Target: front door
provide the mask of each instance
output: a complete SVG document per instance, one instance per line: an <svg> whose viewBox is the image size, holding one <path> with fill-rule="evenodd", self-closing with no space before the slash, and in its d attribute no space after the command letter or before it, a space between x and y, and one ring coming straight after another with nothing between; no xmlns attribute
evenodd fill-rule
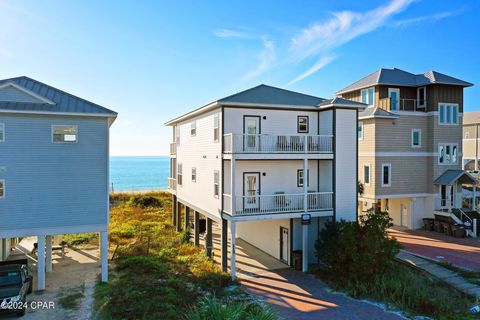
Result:
<svg viewBox="0 0 480 320"><path fill-rule="evenodd" d="M395 88L389 88L388 90L388 94L390 99L391 105L391 111L397 111L399 110L400 94L400 90Z"/></svg>
<svg viewBox="0 0 480 320"><path fill-rule="evenodd" d="M244 119L244 150L253 152L254 151L259 151L259 145L260 123L260 117L256 116L245 116Z"/></svg>
<svg viewBox="0 0 480 320"><path fill-rule="evenodd" d="M403 204L401 204L401 226L408 227L408 211L407 206L406 206Z"/></svg>
<svg viewBox="0 0 480 320"><path fill-rule="evenodd" d="M448 208L448 186L446 185L440 185L440 204L441 208ZM454 192L455 187L451 185L450 190L450 205L451 207L455 207L455 190Z"/></svg>
<svg viewBox="0 0 480 320"><path fill-rule="evenodd" d="M244 209L259 209L259 204L260 184L259 186L260 174L258 173L244 173Z"/></svg>
<svg viewBox="0 0 480 320"><path fill-rule="evenodd" d="M288 264L288 256L289 238L288 229L283 227L280 227L280 260Z"/></svg>

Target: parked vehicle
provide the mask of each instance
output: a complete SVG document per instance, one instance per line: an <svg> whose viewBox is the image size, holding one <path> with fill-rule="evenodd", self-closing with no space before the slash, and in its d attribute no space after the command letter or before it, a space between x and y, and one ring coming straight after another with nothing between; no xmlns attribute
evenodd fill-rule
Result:
<svg viewBox="0 0 480 320"><path fill-rule="evenodd" d="M26 258L21 260L7 261L0 263L0 312L16 312L18 317L25 315L26 309L26 296L32 292L33 284L33 277Z"/></svg>

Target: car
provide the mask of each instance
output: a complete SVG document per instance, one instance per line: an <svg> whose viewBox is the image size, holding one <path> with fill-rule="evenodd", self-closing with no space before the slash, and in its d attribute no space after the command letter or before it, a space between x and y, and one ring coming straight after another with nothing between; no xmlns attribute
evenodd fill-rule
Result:
<svg viewBox="0 0 480 320"><path fill-rule="evenodd" d="M27 258L23 260L7 261L0 263L0 311L7 312L15 312L19 317L25 315L26 311L26 303L27 295L31 293L33 288L33 276L28 264Z"/></svg>

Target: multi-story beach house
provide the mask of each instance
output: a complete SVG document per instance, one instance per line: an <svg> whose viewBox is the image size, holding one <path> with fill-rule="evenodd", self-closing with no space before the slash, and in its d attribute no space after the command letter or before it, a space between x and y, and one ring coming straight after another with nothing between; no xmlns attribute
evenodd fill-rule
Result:
<svg viewBox="0 0 480 320"><path fill-rule="evenodd" d="M387 69L382 68L338 91L336 96L368 104L368 108L359 113L358 134L359 157L358 166L360 181L364 186L364 192L359 201L359 213L363 212L369 208L376 207L389 212L395 225L411 228L418 228L422 226L422 218L433 217L433 213L450 212L452 208L462 208L462 184L474 184L472 177L462 170L462 137L463 89L473 84L435 71L415 74L395 68Z"/></svg>
<svg viewBox="0 0 480 320"><path fill-rule="evenodd" d="M103 107L27 77L19 77L0 81L0 219L1 259L7 259L12 238L32 236L38 237L38 271L37 286L39 290L45 289L45 271L52 272L52 235L70 234L85 232L99 232L101 241L102 280L107 281L107 275L109 204L108 180L109 170L109 129L116 117L116 113Z"/></svg>
<svg viewBox="0 0 480 320"><path fill-rule="evenodd" d="M287 264L292 264L292 252L299 249L303 251L302 268L306 272L309 262L316 262L314 245L318 232L327 219L343 219L353 221L357 220L357 168L356 164L357 154L357 112L366 105L339 98L329 100L265 85L261 85L213 102L174 119L165 124L172 127L173 141L170 146L171 166L169 189L173 196L174 222L179 228L181 224L181 208L185 207L186 222L194 214L194 241L198 246L198 236L201 227L200 218L204 217L206 221L206 248L212 248L212 224L217 223L221 232L222 269L227 270L227 244L229 231L231 241L230 272L235 278L235 238L240 238Z"/></svg>
<svg viewBox="0 0 480 320"><path fill-rule="evenodd" d="M475 171L479 171L480 147L480 112L465 112L463 119L463 164L465 170Z"/></svg>

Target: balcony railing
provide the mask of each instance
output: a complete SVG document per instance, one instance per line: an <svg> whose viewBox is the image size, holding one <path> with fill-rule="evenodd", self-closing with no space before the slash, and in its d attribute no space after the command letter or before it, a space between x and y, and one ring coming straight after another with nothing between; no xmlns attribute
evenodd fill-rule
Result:
<svg viewBox="0 0 480 320"><path fill-rule="evenodd" d="M177 144L175 143L170 143L170 155L176 155L177 151Z"/></svg>
<svg viewBox="0 0 480 320"><path fill-rule="evenodd" d="M169 177L168 180L168 190L170 190L175 191L177 186L177 180L174 178Z"/></svg>
<svg viewBox="0 0 480 320"><path fill-rule="evenodd" d="M304 204L305 194L287 194L279 193L271 195L239 196L232 197L232 196L224 193L224 211L234 216L250 215L283 213L307 211L332 210L333 208L333 192L313 192L307 194L306 208L304 208L305 202ZM232 204L234 209L232 211Z"/></svg>
<svg viewBox="0 0 480 320"><path fill-rule="evenodd" d="M259 134L252 135L250 134L226 134L224 137L224 152L227 153L329 153L333 152L333 135L281 135Z"/></svg>
<svg viewBox="0 0 480 320"><path fill-rule="evenodd" d="M378 100L377 105L378 107L388 111L401 111L426 112L426 107L425 109L426 102L425 100L409 99L400 99L394 100L391 98L384 98Z"/></svg>

